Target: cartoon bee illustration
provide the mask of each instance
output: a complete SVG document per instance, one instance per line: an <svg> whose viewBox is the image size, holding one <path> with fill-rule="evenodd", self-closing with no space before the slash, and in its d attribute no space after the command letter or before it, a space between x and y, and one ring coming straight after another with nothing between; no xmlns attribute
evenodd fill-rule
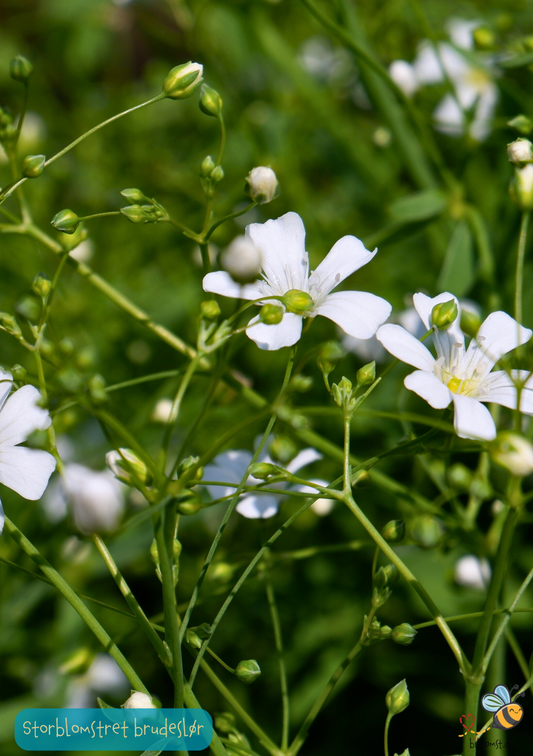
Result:
<svg viewBox="0 0 533 756"><path fill-rule="evenodd" d="M504 730L511 729L518 725L524 714L523 707L515 701L511 703L511 694L505 685L497 685L492 693L485 694L482 699L482 705L484 709L490 712L495 712L493 722L493 727ZM512 691L519 686L515 686L510 690Z"/></svg>

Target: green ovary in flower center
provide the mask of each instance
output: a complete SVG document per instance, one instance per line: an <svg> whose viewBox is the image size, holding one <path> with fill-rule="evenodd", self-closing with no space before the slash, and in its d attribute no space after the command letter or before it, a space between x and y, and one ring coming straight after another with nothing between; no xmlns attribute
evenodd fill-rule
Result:
<svg viewBox="0 0 533 756"><path fill-rule="evenodd" d="M313 308L314 302L311 296L306 292L296 289L292 289L285 293L282 299L282 301L287 311L299 315L303 315Z"/></svg>

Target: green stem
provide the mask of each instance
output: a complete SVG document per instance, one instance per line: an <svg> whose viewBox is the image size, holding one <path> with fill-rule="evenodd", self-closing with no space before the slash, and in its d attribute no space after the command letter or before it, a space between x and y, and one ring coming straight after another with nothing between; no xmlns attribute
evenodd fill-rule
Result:
<svg viewBox="0 0 533 756"><path fill-rule="evenodd" d="M225 149L226 139L226 131L222 113L219 113L217 117L219 124L221 133L220 138L220 144L219 151L217 159L217 166L220 166L222 162Z"/></svg>
<svg viewBox="0 0 533 756"><path fill-rule="evenodd" d="M104 629L70 586L8 517L5 517L5 529L13 539L32 560L75 610L124 673L134 690L145 693L149 695L149 691L130 664Z"/></svg>
<svg viewBox="0 0 533 756"><path fill-rule="evenodd" d="M204 238L204 241L207 242L210 238L214 231L221 225L227 221L235 218L247 213L259 204L255 200L253 202L241 210L226 216L214 223L209 229L207 233Z"/></svg>
<svg viewBox="0 0 533 756"><path fill-rule="evenodd" d="M523 279L525 252L530 214L530 211L523 211L522 214L518 248L515 278L515 301L514 316L516 321L521 325L523 316L522 309L523 287Z"/></svg>
<svg viewBox="0 0 533 756"><path fill-rule="evenodd" d="M389 712L387 716L385 725L384 734L384 750L385 756L389 756L388 743L388 735L390 723L391 720L393 715Z"/></svg>
<svg viewBox="0 0 533 756"><path fill-rule="evenodd" d="M284 659L283 641L282 637L281 626L275 595L268 567L266 567L264 572L266 579L266 590L274 634L276 650L278 655L279 670L282 702L282 729L281 750L286 751L288 746L290 711L290 706L287 676Z"/></svg>

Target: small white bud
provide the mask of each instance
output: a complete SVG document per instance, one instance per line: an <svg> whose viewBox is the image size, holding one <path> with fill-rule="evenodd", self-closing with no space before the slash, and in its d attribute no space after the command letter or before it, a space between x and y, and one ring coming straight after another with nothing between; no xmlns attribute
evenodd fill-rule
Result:
<svg viewBox="0 0 533 756"><path fill-rule="evenodd" d="M507 153L509 161L515 165L520 166L526 163L533 163L533 144L527 139L519 138L507 145Z"/></svg>
<svg viewBox="0 0 533 756"><path fill-rule="evenodd" d="M122 708L129 709L155 709L159 707L155 706L150 696L142 692L133 691L130 696L122 706Z"/></svg>
<svg viewBox="0 0 533 756"><path fill-rule="evenodd" d="M528 163L520 168L515 168L515 173L510 186L510 192L512 200L523 210L529 210L533 209L533 163Z"/></svg>
<svg viewBox="0 0 533 756"><path fill-rule="evenodd" d="M260 166L252 169L246 179L248 186L248 192L251 198L260 204L268 203L277 197L279 193L279 186L275 172L270 167Z"/></svg>
<svg viewBox="0 0 533 756"><path fill-rule="evenodd" d="M508 470L513 475L517 477L523 477L533 472L533 446L527 439L516 433L510 431L499 434L497 438L490 446L490 455L494 461Z"/></svg>
<svg viewBox="0 0 533 756"><path fill-rule="evenodd" d="M220 261L223 268L238 282L244 282L256 279L260 273L262 261L261 252L248 237L242 235L235 238L221 255Z"/></svg>
<svg viewBox="0 0 533 756"><path fill-rule="evenodd" d="M173 404L172 400L168 398L163 398L158 400L155 406L150 419L154 422L167 423L170 417L171 412Z"/></svg>
<svg viewBox="0 0 533 756"><path fill-rule="evenodd" d="M479 590L483 590L488 586L491 576L491 567L486 559L479 559L473 555L467 555L458 560L454 572L454 577L456 584Z"/></svg>
<svg viewBox="0 0 533 756"><path fill-rule="evenodd" d="M147 483L149 474L146 466L131 449L125 448L121 448L118 450L112 450L106 454L106 464L117 479L129 485L135 486L137 481L143 483Z"/></svg>
<svg viewBox="0 0 533 756"><path fill-rule="evenodd" d="M419 84L414 67L409 63L403 60L396 60L389 66L389 75L398 88L403 92L406 97L411 98L418 89L419 88Z"/></svg>

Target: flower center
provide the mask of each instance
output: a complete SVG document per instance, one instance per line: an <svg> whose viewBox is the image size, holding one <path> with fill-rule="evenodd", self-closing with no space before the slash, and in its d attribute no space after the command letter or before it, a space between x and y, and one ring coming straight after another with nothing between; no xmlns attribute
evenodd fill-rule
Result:
<svg viewBox="0 0 533 756"><path fill-rule="evenodd" d="M484 394L482 386L482 382L474 378L466 378L462 379L453 374L450 380L446 384L449 390L456 394L468 396L476 398Z"/></svg>
<svg viewBox="0 0 533 756"><path fill-rule="evenodd" d="M447 386L453 393L457 393L461 385L462 381L458 378L454 376L449 380Z"/></svg>
<svg viewBox="0 0 533 756"><path fill-rule="evenodd" d="M303 315L311 309L314 303L312 297L306 292L296 289L292 289L285 293L282 299L282 302L288 312L294 313L299 315Z"/></svg>

